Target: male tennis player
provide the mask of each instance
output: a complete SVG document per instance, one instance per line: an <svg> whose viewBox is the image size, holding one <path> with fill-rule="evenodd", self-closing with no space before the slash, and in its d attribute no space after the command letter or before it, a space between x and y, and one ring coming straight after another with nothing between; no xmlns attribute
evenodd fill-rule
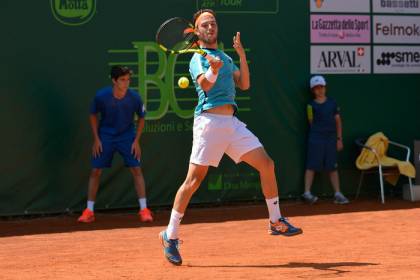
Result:
<svg viewBox="0 0 420 280"><path fill-rule="evenodd" d="M98 91L91 104L90 113L90 122L94 138L94 142L92 150L92 169L89 180L87 207L79 218L79 222L89 223L95 221L94 210L94 205L99 185L102 169L111 167L114 152L118 152L123 157L125 164L130 170L133 176L134 181L140 207L139 217L142 222L149 222L153 221L151 212L147 207L144 178L140 166L140 161L141 151L139 143L144 125L145 110L139 94L129 88L131 73L130 68L119 66L114 66L111 70L111 77L113 86L104 88ZM137 129L135 132L134 123L134 113L138 116ZM98 122L98 114L100 114L100 122Z"/></svg>
<svg viewBox="0 0 420 280"><path fill-rule="evenodd" d="M290 236L302 233L302 230L291 225L280 213L278 193L273 160L268 156L259 140L247 129L245 124L240 121L234 116L237 109L235 101L235 86L246 91L250 86L249 72L245 52L240 40L239 31L233 39L233 45L240 59L240 68L236 67L229 56L217 48L218 26L216 21L215 14L212 10L201 10L193 16L195 32L199 39L200 46L212 57L207 59L195 53L190 62L190 73L194 82L199 98L195 113L193 132L193 144L187 176L176 195L168 227L158 235L164 247L164 254L168 261L178 266L183 262L178 249L178 230L190 199L206 175L209 166L217 167L222 157L226 153L237 163L244 161L259 171L261 180L262 190L266 199L269 215L269 233L273 235L281 235Z"/></svg>

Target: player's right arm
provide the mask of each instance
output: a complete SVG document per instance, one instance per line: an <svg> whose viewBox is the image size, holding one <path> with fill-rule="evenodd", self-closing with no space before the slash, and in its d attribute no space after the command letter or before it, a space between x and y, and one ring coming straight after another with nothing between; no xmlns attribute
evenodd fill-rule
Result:
<svg viewBox="0 0 420 280"><path fill-rule="evenodd" d="M198 56L193 57L193 61L190 65L190 71L193 77L196 77L198 83L202 89L206 92L210 91L214 85L217 79L220 68L223 66L223 61L218 58L209 55L205 57L208 61L210 66L206 72L204 72L202 63Z"/></svg>
<svg viewBox="0 0 420 280"><path fill-rule="evenodd" d="M94 158L99 157L102 152L102 144L99 135L98 131L99 129L99 123L97 113L98 115L98 106L96 98L96 96L91 105L90 110L89 120L94 140L94 143L92 149L92 154Z"/></svg>

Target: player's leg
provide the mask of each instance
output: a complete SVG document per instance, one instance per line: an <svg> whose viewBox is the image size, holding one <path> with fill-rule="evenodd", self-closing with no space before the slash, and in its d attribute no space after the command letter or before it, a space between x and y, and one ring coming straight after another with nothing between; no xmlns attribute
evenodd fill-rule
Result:
<svg viewBox="0 0 420 280"><path fill-rule="evenodd" d="M229 140L227 136L226 129L230 124L232 120L232 116L220 116L212 114L208 114L204 113L194 119L193 134L193 144L188 172L185 180L179 189L175 198L173 209L177 212L183 214L186 209L190 199L193 194L197 189L206 175L208 170L208 166L212 166L217 167L229 144ZM172 238L171 234L168 235Z"/></svg>
<svg viewBox="0 0 420 280"><path fill-rule="evenodd" d="M171 215L170 220L168 226L166 230L167 237L170 239L178 239L179 228L180 224L190 200L192 196L199 187L206 175L208 170L208 166L204 166L190 163L188 172L185 180L178 190L175 198Z"/></svg>
<svg viewBox="0 0 420 280"><path fill-rule="evenodd" d="M241 161L243 161L247 163L253 167L259 172L260 176L261 184L263 193L266 199L272 199L278 196L278 191L275 173L275 169L274 162L268 155L263 147L260 147L248 152L241 157Z"/></svg>
<svg viewBox="0 0 420 280"><path fill-rule="evenodd" d="M302 233L302 230L294 227L284 218L281 215L279 206L278 189L275 171L275 165L273 161L269 156L256 136L246 128L246 125L235 117L233 126L235 132L232 137L230 144L226 152L236 163L244 161L253 167L259 172L263 194L265 196L269 214L270 221L269 225L271 234L293 235Z"/></svg>
<svg viewBox="0 0 420 280"><path fill-rule="evenodd" d="M206 175L209 167L190 163L188 172L185 180L178 190L175 199L168 226L166 230L161 232L159 236L164 248L164 254L168 261L176 265L182 265L182 259L178 249L178 244L179 240L178 235L180 224L186 209L191 198L194 193L199 187Z"/></svg>
<svg viewBox="0 0 420 280"><path fill-rule="evenodd" d="M164 248L164 254L168 261L176 265L180 265L182 261L178 248L178 234L180 223L190 200L195 191L197 190L208 171L208 166L213 166L217 167L229 143L227 137L226 128L232 120L232 117L218 116L211 114L202 114L194 119L193 134L193 144L188 172L185 180L178 190L175 199L169 223L167 229L161 232L159 236Z"/></svg>
<svg viewBox="0 0 420 280"><path fill-rule="evenodd" d="M190 163L188 172L185 180L178 190L175 199L173 209L180 213L184 213L192 196L199 187L206 175L208 170L208 166L204 166Z"/></svg>
<svg viewBox="0 0 420 280"><path fill-rule="evenodd" d="M253 167L259 172L263 193L265 197L269 213L269 217L270 221L269 226L269 233L275 235L281 235L290 236L302 233L302 230L291 225L280 213L278 190L275 172L275 166L273 160L268 155L263 147L259 147L244 154L240 159Z"/></svg>

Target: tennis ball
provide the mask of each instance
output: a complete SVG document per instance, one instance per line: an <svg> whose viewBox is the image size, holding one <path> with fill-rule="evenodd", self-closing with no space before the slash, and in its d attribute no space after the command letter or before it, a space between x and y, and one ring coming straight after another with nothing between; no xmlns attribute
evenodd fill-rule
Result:
<svg viewBox="0 0 420 280"><path fill-rule="evenodd" d="M185 77L181 77L180 79L179 77L178 83L179 87L183 89L187 88L189 84L189 79Z"/></svg>

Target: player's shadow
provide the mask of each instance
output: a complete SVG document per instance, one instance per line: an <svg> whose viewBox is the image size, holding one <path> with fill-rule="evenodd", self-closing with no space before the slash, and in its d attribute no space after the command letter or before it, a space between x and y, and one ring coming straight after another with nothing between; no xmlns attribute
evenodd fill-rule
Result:
<svg viewBox="0 0 420 280"><path fill-rule="evenodd" d="M344 267L355 267L370 266L379 265L378 263L358 262L346 262L324 263L315 263L307 262L309 263L301 262L291 262L286 264L256 265L250 264L240 265L242 264L234 265L201 265L187 264L186 266L190 267L199 268L252 268L257 269L259 268L264 269L289 268L287 269L294 268L298 269L301 268L311 268L317 270L323 271L330 272L337 275L347 273L352 271L349 270L345 270Z"/></svg>

